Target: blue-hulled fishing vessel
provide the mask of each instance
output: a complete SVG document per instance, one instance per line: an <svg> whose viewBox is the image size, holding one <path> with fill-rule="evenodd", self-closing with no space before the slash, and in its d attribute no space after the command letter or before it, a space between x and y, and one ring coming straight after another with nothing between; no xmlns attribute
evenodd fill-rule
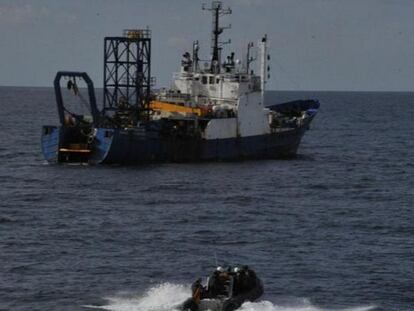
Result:
<svg viewBox="0 0 414 311"><path fill-rule="evenodd" d="M199 59L199 42L194 41L191 53L187 52L183 55L180 72L174 74L171 88L154 90L151 74L151 33L149 29L124 31L122 36L105 38L103 105L98 107L93 83L86 73L65 71L57 73L54 83L60 126L44 126L42 132L42 149L45 159L51 163L136 164L155 162L230 161L246 159L286 158L295 156L303 136L318 111L319 105L318 100L300 100L281 104L264 106L264 95L269 74L268 38L264 36L256 46L249 42L245 59L237 60L233 52L223 61L220 36L225 28L220 26L220 17L231 13L231 9L225 9L220 1L213 1L210 7L202 7L212 12L213 22L211 57L207 62ZM62 94L62 80L65 87L87 107L87 113L75 113L66 103ZM87 86L88 97L82 96L81 83ZM257 75L251 65L257 58ZM254 49L257 56L253 57Z"/></svg>

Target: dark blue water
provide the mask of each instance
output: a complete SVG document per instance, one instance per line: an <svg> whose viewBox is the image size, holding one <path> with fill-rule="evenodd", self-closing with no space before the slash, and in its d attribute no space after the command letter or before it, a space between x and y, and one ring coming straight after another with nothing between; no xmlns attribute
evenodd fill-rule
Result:
<svg viewBox="0 0 414 311"><path fill-rule="evenodd" d="M196 164L168 164L140 167L51 166L44 163L40 150L40 129L42 124L57 124L57 118L52 89L0 88L0 310L87 310L87 306L100 306L108 310L129 310L152 311L169 310L188 295L188 286L196 277L208 275L215 264L215 253L220 263L245 263L255 268L265 283L263 302L245 305L242 309L256 311L384 310L403 311L414 310L414 93L272 93L269 97L276 101L312 97L320 99L322 106L311 130L305 135L297 160Z"/></svg>

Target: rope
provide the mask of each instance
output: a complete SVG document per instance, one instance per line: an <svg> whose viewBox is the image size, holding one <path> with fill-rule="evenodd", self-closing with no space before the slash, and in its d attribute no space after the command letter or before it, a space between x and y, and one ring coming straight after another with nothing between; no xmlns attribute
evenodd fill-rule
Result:
<svg viewBox="0 0 414 311"><path fill-rule="evenodd" d="M67 88L68 90L72 90L75 96L78 96L81 102L85 107L88 111L89 113L93 113L91 111L91 109L88 103L85 99L80 92L78 87L76 83L76 79L74 77L74 81L70 80L69 80L67 84Z"/></svg>

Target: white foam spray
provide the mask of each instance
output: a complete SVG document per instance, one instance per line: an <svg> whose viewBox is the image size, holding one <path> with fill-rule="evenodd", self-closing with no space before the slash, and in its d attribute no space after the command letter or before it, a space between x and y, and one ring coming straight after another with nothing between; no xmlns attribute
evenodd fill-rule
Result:
<svg viewBox="0 0 414 311"><path fill-rule="evenodd" d="M189 297L190 286L167 283L163 283L148 290L142 295L131 295L127 297L115 297L105 298L108 304L100 306L86 306L84 307L113 311L170 311L177 310L181 303ZM373 310L376 306L365 306L343 309L323 309L312 305L309 301L305 300L300 303L296 303L291 305L278 305L268 301L261 301L253 303L249 302L243 304L239 310L242 311L366 311Z"/></svg>
<svg viewBox="0 0 414 311"><path fill-rule="evenodd" d="M107 305L99 306L86 306L84 307L95 308L103 310L118 311L171 311L176 309L183 301L189 297L190 287L182 285L168 283L164 283L153 287L148 290L142 295L131 295L128 297L109 297L104 299L109 303Z"/></svg>

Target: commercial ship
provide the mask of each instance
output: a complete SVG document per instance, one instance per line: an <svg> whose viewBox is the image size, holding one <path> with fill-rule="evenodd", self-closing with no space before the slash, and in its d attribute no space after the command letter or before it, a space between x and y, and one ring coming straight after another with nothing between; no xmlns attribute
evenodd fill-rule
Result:
<svg viewBox="0 0 414 311"><path fill-rule="evenodd" d="M174 74L171 88L154 90L151 74L151 33L150 29L136 30L124 30L123 36L104 38L104 79L102 107L98 107L93 83L86 73L65 71L58 72L54 81L55 94L60 122L60 126L43 126L41 142L44 156L47 161L53 163L122 164L139 164L157 162L235 161L247 159L268 159L294 157L304 134L308 129L319 108L318 100L300 100L279 104L265 105L264 98L269 72L268 37L264 36L256 45L249 43L243 60L235 59L235 53L222 57L224 43L219 39L226 27L220 26L220 17L231 13L231 9L223 7L222 1L213 1L209 7L202 7L212 13L211 55L208 60L201 60L199 56L200 45L198 41L193 42L192 51L183 55L180 72ZM62 94L69 91L87 107L87 113L76 113L66 103ZM80 83L87 85L88 97L81 95ZM252 66L254 62L258 63L255 73Z"/></svg>

